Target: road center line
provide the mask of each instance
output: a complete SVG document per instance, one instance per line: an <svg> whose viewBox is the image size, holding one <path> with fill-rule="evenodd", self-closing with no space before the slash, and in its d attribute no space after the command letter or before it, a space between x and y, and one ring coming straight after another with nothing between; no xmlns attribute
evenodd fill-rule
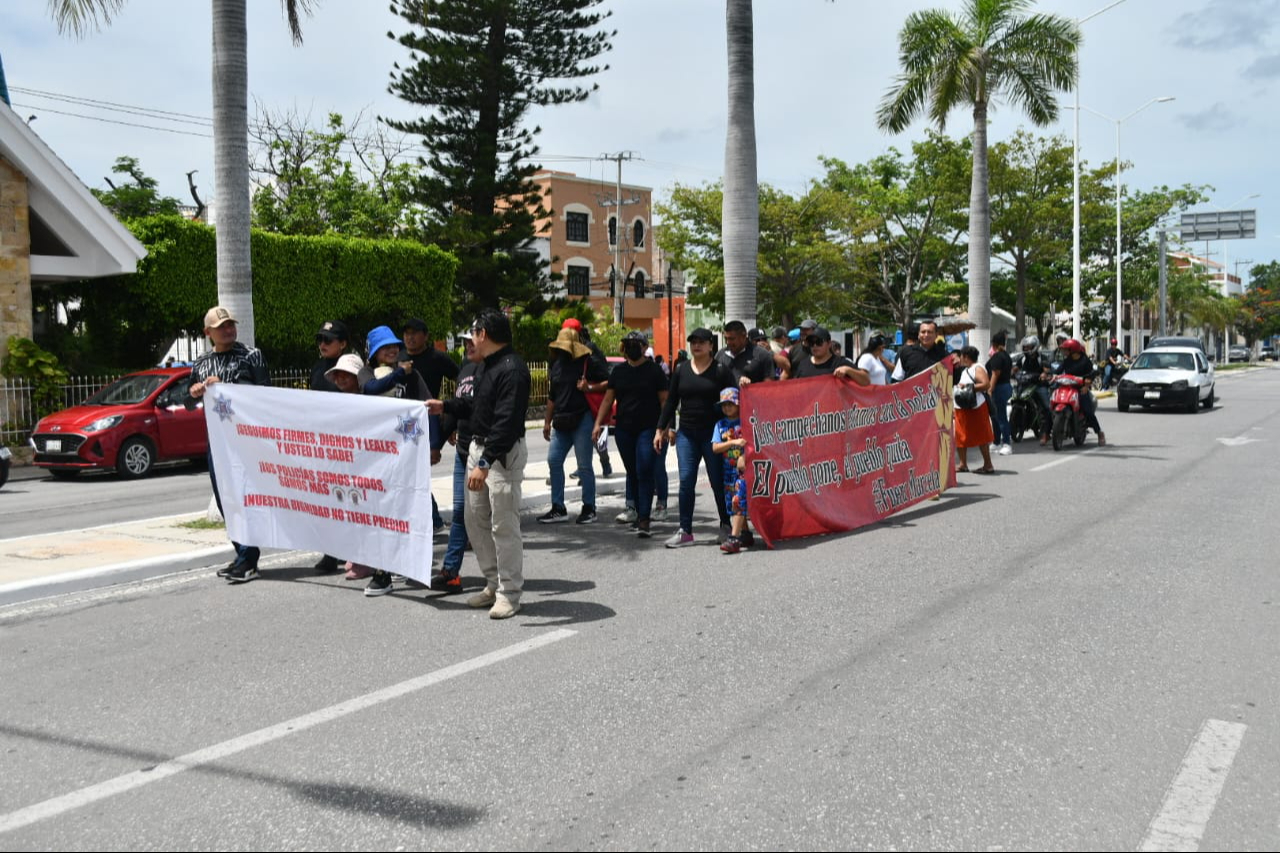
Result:
<svg viewBox="0 0 1280 853"><path fill-rule="evenodd" d="M1167 790L1161 810L1151 823L1147 834L1138 851L1196 851L1211 816L1247 727L1243 724L1208 719L1183 760L1180 770Z"/></svg>
<svg viewBox="0 0 1280 853"><path fill-rule="evenodd" d="M1096 447L1089 450L1082 451L1058 458L1052 461L1030 469L1031 472L1037 472L1051 468L1074 460L1083 456L1098 452L1101 448Z"/></svg>
<svg viewBox="0 0 1280 853"><path fill-rule="evenodd" d="M577 632L567 629L559 629L426 674L178 757L153 767L132 772L0 816L0 833L9 832L210 763L376 706L488 666L574 636Z"/></svg>

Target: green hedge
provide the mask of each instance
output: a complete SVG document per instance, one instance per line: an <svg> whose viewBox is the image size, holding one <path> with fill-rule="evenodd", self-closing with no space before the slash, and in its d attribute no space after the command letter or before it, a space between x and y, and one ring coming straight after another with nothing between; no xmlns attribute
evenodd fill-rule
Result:
<svg viewBox="0 0 1280 853"><path fill-rule="evenodd" d="M339 319L347 323L361 350L368 329L383 323L395 326L409 317L421 317L436 338L450 333L453 284L459 261L446 251L407 240L368 240L330 236L314 237L290 236L255 231L252 235L253 286L256 342L273 366L308 365L315 360L314 334L324 320ZM156 216L125 223L149 251L136 274L79 284L83 297L84 317L96 358L105 363L139 367L153 364L178 330L200 334L204 312L217 303L215 230L174 216Z"/></svg>

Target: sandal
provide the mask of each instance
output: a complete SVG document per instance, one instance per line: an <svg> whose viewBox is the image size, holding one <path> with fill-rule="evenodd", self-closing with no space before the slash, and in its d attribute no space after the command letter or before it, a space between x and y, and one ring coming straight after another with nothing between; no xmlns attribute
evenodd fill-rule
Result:
<svg viewBox="0 0 1280 853"><path fill-rule="evenodd" d="M957 467L957 473L969 473L970 469L966 466L964 467Z"/></svg>
<svg viewBox="0 0 1280 853"><path fill-rule="evenodd" d="M995 473L995 469L992 467L985 467L977 469L974 473L982 475L990 475Z"/></svg>
<svg viewBox="0 0 1280 853"><path fill-rule="evenodd" d="M1100 447L1106 445L1106 441L1105 434L1100 432L1098 435L1098 439L1097 443Z"/></svg>

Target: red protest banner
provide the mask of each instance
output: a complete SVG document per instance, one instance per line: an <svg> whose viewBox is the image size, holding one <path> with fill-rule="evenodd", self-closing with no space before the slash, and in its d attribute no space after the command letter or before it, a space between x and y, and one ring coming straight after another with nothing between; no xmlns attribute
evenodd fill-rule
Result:
<svg viewBox="0 0 1280 853"><path fill-rule="evenodd" d="M833 377L752 384L743 390L741 418L746 452L749 515L755 529L770 546L777 540L847 531L875 522L956 485L953 420L951 359L902 382L886 386L861 386Z"/></svg>

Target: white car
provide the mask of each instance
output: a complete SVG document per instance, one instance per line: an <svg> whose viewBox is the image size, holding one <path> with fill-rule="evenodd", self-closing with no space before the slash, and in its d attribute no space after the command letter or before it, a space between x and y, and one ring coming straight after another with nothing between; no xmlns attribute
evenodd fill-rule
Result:
<svg viewBox="0 0 1280 853"><path fill-rule="evenodd" d="M1191 347L1162 347L1143 351L1120 382L1117 391L1117 407L1120 412L1126 412L1131 405L1177 407L1194 414L1200 406L1210 410L1214 402L1215 371L1201 350Z"/></svg>

